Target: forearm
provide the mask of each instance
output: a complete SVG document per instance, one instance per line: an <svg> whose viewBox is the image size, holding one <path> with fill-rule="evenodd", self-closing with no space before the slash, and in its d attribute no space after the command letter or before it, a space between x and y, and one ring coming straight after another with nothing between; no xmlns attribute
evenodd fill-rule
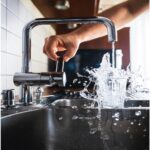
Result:
<svg viewBox="0 0 150 150"><path fill-rule="evenodd" d="M129 0L129 1L122 3L109 9L105 11L100 14L97 15L101 16L106 17L113 21L116 27L116 29L120 29L121 28L128 23L138 16L140 14L145 11L148 7L149 0ZM105 26L101 24L93 24L89 25L84 25L78 29L72 32L71 34L72 34L78 38L79 38L81 42L88 41L96 38L101 37L107 34L107 31Z"/></svg>

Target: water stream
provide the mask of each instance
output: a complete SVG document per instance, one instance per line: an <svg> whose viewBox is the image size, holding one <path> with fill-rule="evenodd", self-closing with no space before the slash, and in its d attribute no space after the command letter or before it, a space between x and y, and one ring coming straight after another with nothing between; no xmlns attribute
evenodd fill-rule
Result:
<svg viewBox="0 0 150 150"><path fill-rule="evenodd" d="M112 68L115 68L115 63L116 65L115 58L115 42L112 42Z"/></svg>

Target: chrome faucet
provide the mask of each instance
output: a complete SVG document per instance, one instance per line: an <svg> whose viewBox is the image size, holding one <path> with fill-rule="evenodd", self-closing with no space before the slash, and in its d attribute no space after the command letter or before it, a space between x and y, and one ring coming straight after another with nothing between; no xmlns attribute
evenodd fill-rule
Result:
<svg viewBox="0 0 150 150"><path fill-rule="evenodd" d="M25 74L28 74L27 76L29 77L30 68L31 56L31 29L38 25L58 24L70 23L85 24L100 23L105 25L107 29L108 35L108 41L113 43L114 42L116 41L116 32L115 27L112 21L107 18L103 17L94 17L92 18L63 18L59 19L51 18L42 18L36 19L30 22L24 27L23 32L23 58L22 71L24 74L22 74L21 72L21 76L17 74L17 78L15 75L14 78L16 83L18 83L17 81L19 80L20 81L18 82L23 85L22 88L22 97L25 104L27 104L29 103L31 98L30 95L30 84L27 84L28 81L26 79L25 81L26 75ZM63 80L64 80L63 76L64 76L63 72L60 76L61 78L58 79ZM32 77L35 76L40 78L42 78L37 75L33 74ZM62 81L63 83L65 82L63 81ZM21 83L25 83L23 84Z"/></svg>

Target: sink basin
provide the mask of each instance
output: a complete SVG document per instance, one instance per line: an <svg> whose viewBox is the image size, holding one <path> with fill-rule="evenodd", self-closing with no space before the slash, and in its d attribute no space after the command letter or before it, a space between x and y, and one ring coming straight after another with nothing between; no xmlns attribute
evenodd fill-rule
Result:
<svg viewBox="0 0 150 150"><path fill-rule="evenodd" d="M100 120L97 116L99 114L97 109L85 107L79 107L79 101L65 100L61 99L53 103L51 107L43 107L33 110L29 110L9 115L6 115L1 118L1 140L2 150L134 150L132 149L141 150L148 150L149 146L149 110L139 110L133 109L129 110L113 109L105 109L101 110L101 116ZM82 106L85 106L84 102Z"/></svg>

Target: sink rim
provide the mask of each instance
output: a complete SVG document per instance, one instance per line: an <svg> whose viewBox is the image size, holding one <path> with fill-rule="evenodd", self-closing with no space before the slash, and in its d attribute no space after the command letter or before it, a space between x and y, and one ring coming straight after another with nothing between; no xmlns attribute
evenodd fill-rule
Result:
<svg viewBox="0 0 150 150"><path fill-rule="evenodd" d="M44 109L48 109L48 107L47 106L37 107L38 106L35 107L34 106L30 107L30 108L26 110L18 111L16 109L16 112L8 114L7 116L7 114L3 116L1 115L0 119L3 120L4 119L18 115L25 114L25 113L29 113L40 110ZM24 106L22 107L26 107L28 106ZM7 111L7 110L6 109L6 111Z"/></svg>

